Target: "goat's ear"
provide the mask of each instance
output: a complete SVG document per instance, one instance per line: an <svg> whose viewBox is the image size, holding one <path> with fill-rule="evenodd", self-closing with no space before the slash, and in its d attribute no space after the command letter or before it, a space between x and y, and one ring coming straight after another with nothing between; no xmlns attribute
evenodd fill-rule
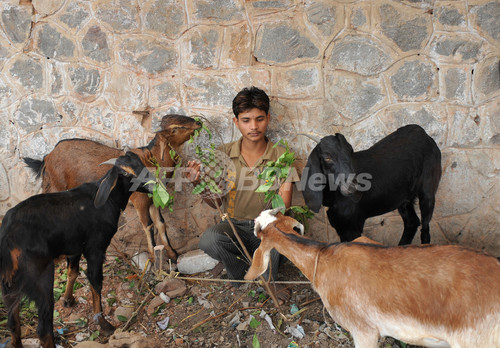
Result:
<svg viewBox="0 0 500 348"><path fill-rule="evenodd" d="M353 148L343 135L339 133L336 133L336 136L342 145L348 148L351 153L353 152Z"/></svg>
<svg viewBox="0 0 500 348"><path fill-rule="evenodd" d="M254 253L251 266L244 277L245 280L252 280L256 278L262 274L267 270L269 262L270 256L269 258L270 251L268 250L265 251L263 247L259 247Z"/></svg>
<svg viewBox="0 0 500 348"><path fill-rule="evenodd" d="M317 213L321 207L323 200L323 190L326 183L326 176L322 173L321 168L318 145L316 146L310 154L303 172L301 187L303 187L303 195L306 205L313 211ZM316 177L319 175L320 180L325 180L319 182L315 180L310 180L313 175Z"/></svg>
<svg viewBox="0 0 500 348"><path fill-rule="evenodd" d="M98 208L104 205L108 198L110 193L115 186L118 178L118 171L114 168L109 171L105 176L101 182L95 197L94 204L95 207Z"/></svg>

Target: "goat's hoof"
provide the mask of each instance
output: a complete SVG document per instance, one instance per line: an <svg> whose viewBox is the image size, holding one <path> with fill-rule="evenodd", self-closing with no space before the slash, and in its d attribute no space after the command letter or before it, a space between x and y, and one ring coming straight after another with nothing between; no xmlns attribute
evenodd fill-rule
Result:
<svg viewBox="0 0 500 348"><path fill-rule="evenodd" d="M67 308L69 307L73 307L74 306L76 302L74 297L72 295L71 297L63 298L63 306Z"/></svg>
<svg viewBox="0 0 500 348"><path fill-rule="evenodd" d="M114 332L115 331L115 327L111 325L108 321L105 320L101 321L100 321L99 325L104 336L111 336Z"/></svg>

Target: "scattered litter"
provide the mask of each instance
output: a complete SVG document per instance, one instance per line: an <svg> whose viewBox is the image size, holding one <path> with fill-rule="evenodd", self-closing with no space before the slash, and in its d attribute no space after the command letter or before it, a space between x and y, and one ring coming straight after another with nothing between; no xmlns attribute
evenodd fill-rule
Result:
<svg viewBox="0 0 500 348"><path fill-rule="evenodd" d="M68 332L68 329L66 328L59 328L56 330L59 335L63 335Z"/></svg>
<svg viewBox="0 0 500 348"><path fill-rule="evenodd" d="M163 292L162 291L159 295L159 296L164 302L168 304L170 301L170 297Z"/></svg>
<svg viewBox="0 0 500 348"><path fill-rule="evenodd" d="M299 325L298 324L296 328L289 326L287 328L284 332L286 333L290 333L293 337L301 339L305 337L305 332L303 328Z"/></svg>
<svg viewBox="0 0 500 348"><path fill-rule="evenodd" d="M88 304L88 302L85 298L81 297L79 297L78 300L79 304L86 304L84 305Z"/></svg>
<svg viewBox="0 0 500 348"><path fill-rule="evenodd" d="M76 334L75 339L77 342L81 342L89 338L89 333L88 333L81 332Z"/></svg>
<svg viewBox="0 0 500 348"><path fill-rule="evenodd" d="M270 317L263 309L260 314L260 317L264 319L268 324L273 332L277 331L276 330L271 318Z"/></svg>
<svg viewBox="0 0 500 348"><path fill-rule="evenodd" d="M169 320L171 318L167 317L161 321L157 322L158 327L162 330L164 330L168 328Z"/></svg>
<svg viewBox="0 0 500 348"><path fill-rule="evenodd" d="M6 345L9 344L11 339L10 338L6 338L8 339L3 343L0 343L0 348L5 348ZM238 343L239 341L239 336L238 338Z"/></svg>
<svg viewBox="0 0 500 348"><path fill-rule="evenodd" d="M240 323L240 314L237 310L232 318L229 323L229 324L233 329L237 327Z"/></svg>
<svg viewBox="0 0 500 348"><path fill-rule="evenodd" d="M298 312L299 310L298 306L296 304L292 304L291 307L290 312L292 315Z"/></svg>
<svg viewBox="0 0 500 348"><path fill-rule="evenodd" d="M291 341L288 345L287 348L299 348L299 346L295 341Z"/></svg>

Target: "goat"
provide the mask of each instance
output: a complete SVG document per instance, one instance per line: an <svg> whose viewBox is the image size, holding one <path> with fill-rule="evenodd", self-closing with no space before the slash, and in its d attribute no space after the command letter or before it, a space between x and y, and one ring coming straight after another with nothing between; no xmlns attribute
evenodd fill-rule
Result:
<svg viewBox="0 0 500 348"><path fill-rule="evenodd" d="M129 152L116 159L112 168L98 181L83 184L67 191L35 195L18 204L7 212L0 228L0 275L4 303L8 311L8 327L12 336L12 347L22 348L19 312L20 304L23 294L36 302L39 320L37 331L42 347L54 347L53 324L54 297L53 290L55 260L66 256L78 265L82 253L87 261L87 277L91 285L94 319L106 335L112 333L115 329L104 317L102 313L101 293L103 277L102 266L107 248L116 232L121 211L125 208L132 193L131 184L138 186L136 190L144 193L151 192L150 188L138 183L137 178L145 168L140 158L134 153ZM79 272L71 267L68 276L66 291L72 290L74 281Z"/></svg>
<svg viewBox="0 0 500 348"><path fill-rule="evenodd" d="M464 247L449 245L442 246L434 245L385 247L378 245L352 242L328 244L300 236L297 232L303 233L304 226L292 218L284 216L276 209L262 212L255 220L255 234L262 242L254 254L252 263L245 277L246 281L254 279L267 270L270 252L273 248L293 262L311 282L332 318L351 333L356 348L377 348L379 337L390 336L410 344L432 347L500 347L500 263L496 258Z"/></svg>
<svg viewBox="0 0 500 348"><path fill-rule="evenodd" d="M82 139L67 139L59 142L51 152L44 157L43 161L36 160L29 158L24 158L25 162L38 176L42 175L42 192L56 192L73 188L86 182L95 181L104 175L110 167L98 165L111 158L115 158L123 154L123 151L110 147L94 141ZM161 130L156 133L152 141L146 146L131 150L140 157L144 165L151 166L150 159L154 157L162 167L174 167L176 161L169 155L169 150L176 149L192 136L195 130L201 128L201 124L190 117L174 114L163 116L161 123ZM154 227L157 231L170 259L176 260L177 254L170 246L166 232L166 228L158 209L149 209L153 202L146 194L134 193L130 199L136 210L147 239L149 254L154 258ZM167 172L167 177L171 177L172 172Z"/></svg>
<svg viewBox="0 0 500 348"><path fill-rule="evenodd" d="M322 205L329 208L327 214L330 223L338 233L341 242L351 241L362 234L366 218L383 214L397 209L404 222L404 230L399 245L411 244L420 223L414 208L415 201L418 196L422 220L421 235L422 244L430 243L430 234L429 225L435 205L435 196L441 176L441 153L433 139L418 125L408 125L398 129L366 150L355 152L342 134L333 135L322 138L309 156L303 173L301 185L305 202L311 210L317 213Z"/></svg>

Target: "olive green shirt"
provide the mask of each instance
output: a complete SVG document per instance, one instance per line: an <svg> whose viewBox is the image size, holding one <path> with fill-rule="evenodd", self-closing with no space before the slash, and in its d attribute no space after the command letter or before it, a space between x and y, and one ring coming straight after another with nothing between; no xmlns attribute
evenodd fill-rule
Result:
<svg viewBox="0 0 500 348"><path fill-rule="evenodd" d="M242 137L237 141L223 145L222 149L230 158L234 166L234 173L229 172L228 175L231 182L231 188L229 192L225 197L225 205L226 211L229 217L239 220L252 220L256 218L262 210L266 209L265 194L260 192L254 192L258 187L266 182L256 177L263 171L266 164L271 161L275 161L287 150L280 146L273 147L275 144L268 140L266 149L263 155L257 161L254 167L250 168L245 161L241 153L241 147ZM292 167L287 182L293 182L298 181L298 175Z"/></svg>

